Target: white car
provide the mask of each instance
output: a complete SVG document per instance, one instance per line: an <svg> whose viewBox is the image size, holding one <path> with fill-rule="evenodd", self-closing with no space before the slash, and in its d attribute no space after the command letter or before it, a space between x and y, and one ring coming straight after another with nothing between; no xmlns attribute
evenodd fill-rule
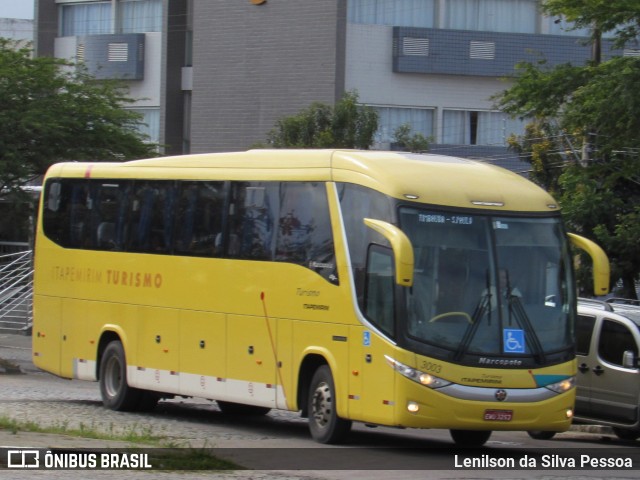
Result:
<svg viewBox="0 0 640 480"><path fill-rule="evenodd" d="M582 423L609 426L620 439L634 440L640 437L640 302L632 300L611 299L606 302L591 300L579 299L576 329L576 350L578 369L576 380L577 388L574 423ZM533 438L546 439L552 438L555 432L534 431L529 433Z"/></svg>

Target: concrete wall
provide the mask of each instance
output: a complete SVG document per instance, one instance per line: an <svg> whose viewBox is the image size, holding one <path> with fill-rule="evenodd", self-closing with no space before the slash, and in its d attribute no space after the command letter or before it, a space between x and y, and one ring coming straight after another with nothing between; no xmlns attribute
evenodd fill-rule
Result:
<svg viewBox="0 0 640 480"><path fill-rule="evenodd" d="M420 107L435 108L434 126L437 141L439 136L443 109L491 110L493 103L489 98L494 94L508 87L507 83L496 77L482 77L409 73L394 73L392 68L393 52L393 26L349 24L347 29L346 76L346 90L358 89L362 103L381 106Z"/></svg>
<svg viewBox="0 0 640 480"><path fill-rule="evenodd" d="M500 77L514 75L517 63L523 62L535 63L545 59L547 68L567 63L578 65L586 64L592 57L592 48L584 37L532 34L468 31L419 28L394 27L394 71L408 73L426 73ZM602 43L603 58L609 58L622 52L613 50L613 42L605 39Z"/></svg>
<svg viewBox="0 0 640 480"><path fill-rule="evenodd" d="M145 33L144 80L125 82L129 88L129 96L137 101L131 107L159 107L161 102L160 95L161 69L161 40L162 34L158 32ZM75 61L77 44L80 37L59 37L55 39L55 57Z"/></svg>
<svg viewBox="0 0 640 480"><path fill-rule="evenodd" d="M18 41L25 42L33 42L34 38L34 21L26 19L4 18L0 18L0 37L7 38Z"/></svg>
<svg viewBox="0 0 640 480"><path fill-rule="evenodd" d="M261 5L255 5L249 0L194 0L193 79L191 128L191 152L202 152L246 149L257 142L264 142L268 132L279 118L294 114L315 101L333 104L344 92L344 34L346 22L346 3L342 0L269 0Z"/></svg>

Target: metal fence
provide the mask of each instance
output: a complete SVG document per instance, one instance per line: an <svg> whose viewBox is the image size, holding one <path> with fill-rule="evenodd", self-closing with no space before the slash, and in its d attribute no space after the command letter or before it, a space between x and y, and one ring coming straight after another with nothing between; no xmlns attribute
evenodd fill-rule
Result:
<svg viewBox="0 0 640 480"><path fill-rule="evenodd" d="M17 253L0 254L0 331L30 334L33 320L33 250L25 250Z"/></svg>

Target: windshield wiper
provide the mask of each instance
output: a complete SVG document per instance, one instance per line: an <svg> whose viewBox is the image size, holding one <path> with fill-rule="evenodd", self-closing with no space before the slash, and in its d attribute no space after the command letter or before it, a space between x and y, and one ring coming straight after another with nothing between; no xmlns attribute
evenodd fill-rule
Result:
<svg viewBox="0 0 640 480"><path fill-rule="evenodd" d="M454 360L460 360L462 356L466 353L472 340L477 332L480 324L480 320L488 309L489 314L488 323L491 324L491 299L492 295L488 277L487 278L487 287L480 299L472 316L472 321L466 329L458 348L454 355Z"/></svg>

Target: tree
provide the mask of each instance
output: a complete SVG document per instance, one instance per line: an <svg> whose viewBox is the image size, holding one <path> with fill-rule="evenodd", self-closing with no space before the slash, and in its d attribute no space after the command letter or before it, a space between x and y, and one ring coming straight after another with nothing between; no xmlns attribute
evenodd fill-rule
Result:
<svg viewBox="0 0 640 480"><path fill-rule="evenodd" d="M47 57L32 57L31 48L20 47L12 41L0 38L0 197L15 197L20 195L22 186L34 177L43 174L51 164L61 161L85 160L90 161L114 161L153 156L157 146L149 143L135 128L141 123L141 116L133 111L124 109L132 100L126 97L126 91L121 84L95 80L80 67L63 60Z"/></svg>
<svg viewBox="0 0 640 480"><path fill-rule="evenodd" d="M399 146L408 151L416 153L428 151L430 140L421 133L415 133L411 136L411 126L406 123L399 126L394 132L394 140Z"/></svg>
<svg viewBox="0 0 640 480"><path fill-rule="evenodd" d="M509 148L518 153L521 158L531 164L530 178L554 196L559 195L560 190L558 184L559 170L564 164L565 157L558 139L557 128L548 123L535 121L526 125L524 135L520 137L515 135L510 136L507 141Z"/></svg>
<svg viewBox="0 0 640 480"><path fill-rule="evenodd" d="M268 135L268 143L275 148L350 148L367 149L373 144L373 137L378 127L378 115L374 108L358 104L358 95L354 92L347 92L333 107L316 101L295 115L278 120L274 128Z"/></svg>
<svg viewBox="0 0 640 480"><path fill-rule="evenodd" d="M574 23L576 29L589 28L592 33L591 40L597 42L603 32L615 32L616 43L620 48L627 42L636 38L640 33L640 8L636 0L546 0L542 4L543 11L550 15L564 16L569 21Z"/></svg>
<svg viewBox="0 0 640 480"><path fill-rule="evenodd" d="M640 96L637 89L640 84L640 57L616 57L602 62L596 55L587 65L560 65L550 70L544 63L520 65L513 86L496 97L500 108L507 113L534 120L526 133L530 136L511 142L518 152L533 165L533 179L553 192L559 199L566 220L570 228L597 241L607 252L612 262L613 280L622 279L624 296L636 298L634 283L640 271L640 254L637 222L640 216L640 177L637 166L640 159ZM577 28L588 26L592 29L591 41L597 43L602 32L615 30L616 44L620 46L640 29L640 5L637 1L615 0L605 2L600 0L549 0L543 5L547 13L564 16L575 23Z"/></svg>

